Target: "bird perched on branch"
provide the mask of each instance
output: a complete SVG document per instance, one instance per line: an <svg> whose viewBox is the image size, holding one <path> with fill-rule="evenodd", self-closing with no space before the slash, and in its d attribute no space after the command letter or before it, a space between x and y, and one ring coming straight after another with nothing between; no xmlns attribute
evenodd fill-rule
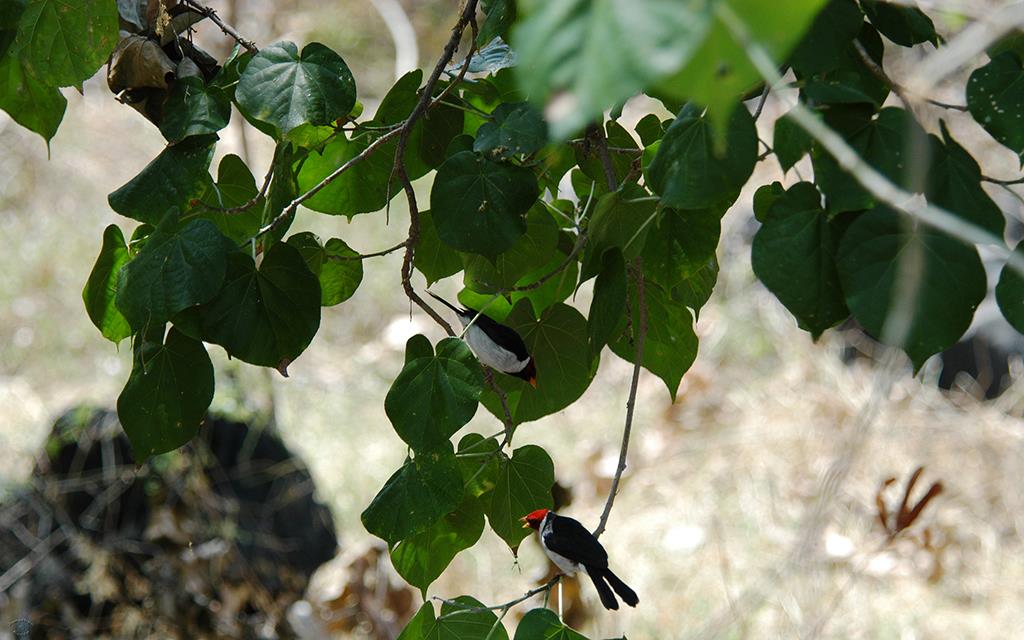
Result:
<svg viewBox="0 0 1024 640"><path fill-rule="evenodd" d="M607 553L596 537L575 519L557 514L547 509L538 509L521 518L524 528L533 528L539 532L541 544L546 554L565 575L573 576L582 568L586 570L597 590L603 606L610 610L617 610L619 606L615 593L629 606L635 607L639 601L636 593L609 569Z"/></svg>
<svg viewBox="0 0 1024 640"><path fill-rule="evenodd" d="M462 326L466 328L465 339L481 363L500 372L522 379L535 388L537 384L535 363L520 335L514 329L502 324L475 310L456 307L442 298L428 291L432 297L455 312Z"/></svg>

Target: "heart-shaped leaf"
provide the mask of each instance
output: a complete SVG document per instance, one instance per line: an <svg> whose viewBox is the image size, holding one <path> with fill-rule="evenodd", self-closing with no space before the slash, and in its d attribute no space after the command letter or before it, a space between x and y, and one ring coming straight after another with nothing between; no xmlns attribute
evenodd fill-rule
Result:
<svg viewBox="0 0 1024 640"><path fill-rule="evenodd" d="M60 87L76 85L91 77L108 58L118 39L118 15L116 3L105 0L78 0L72 3L61 0L30 0L21 16L19 31L12 47L39 81L51 87Z"/></svg>
<svg viewBox="0 0 1024 640"><path fill-rule="evenodd" d="M996 56L987 64L975 70L968 80L966 89L967 105L972 116L994 139L1015 152L1024 160L1024 129L1020 125L1024 112L1024 68L1020 59L1013 52L1004 52Z"/></svg>
<svg viewBox="0 0 1024 640"><path fill-rule="evenodd" d="M486 609L482 603L469 596L461 596L451 601L443 602L441 609L441 615L435 619L433 604L429 601L424 603L416 614L399 636L397 640L508 640L507 633L494 612Z"/></svg>
<svg viewBox="0 0 1024 640"><path fill-rule="evenodd" d="M528 612L519 623L513 640L587 640L585 637L562 623L555 612L546 608L537 608Z"/></svg>
<svg viewBox="0 0 1024 640"><path fill-rule="evenodd" d="M176 79L164 105L164 118L159 124L161 132L170 143L176 143L190 136L216 133L227 126L231 112L231 99L224 90L214 85L206 86L201 77L188 76Z"/></svg>
<svg viewBox="0 0 1024 640"><path fill-rule="evenodd" d="M430 584L439 577L458 553L473 546L481 536L484 526L484 513L476 497L466 496L458 508L437 521L429 529L401 541L391 549L391 560L395 569L405 580L425 593Z"/></svg>
<svg viewBox="0 0 1024 640"><path fill-rule="evenodd" d="M511 458L500 457L495 487L481 498L485 504L485 510L491 527L513 550L517 549L522 540L530 535L531 530L523 528L521 518L536 509L552 507L551 489L554 483L553 461L543 448L535 445L526 445L515 450Z"/></svg>
<svg viewBox="0 0 1024 640"><path fill-rule="evenodd" d="M63 118L67 103L60 91L41 82L13 55L0 60L0 108L7 112L16 123L42 136L48 144L55 134Z"/></svg>
<svg viewBox="0 0 1024 640"><path fill-rule="evenodd" d="M311 271L318 276L321 290L321 306L333 306L348 300L358 288L363 279L363 269L359 254L338 238L332 238L323 246L315 235L308 231L290 237L287 242L299 250Z"/></svg>
<svg viewBox="0 0 1024 640"><path fill-rule="evenodd" d="M115 302L120 269L131 260L122 231L117 225L109 225L104 231L102 248L83 291L83 299L89 317L105 338L117 344L134 333L127 320L117 308Z"/></svg>

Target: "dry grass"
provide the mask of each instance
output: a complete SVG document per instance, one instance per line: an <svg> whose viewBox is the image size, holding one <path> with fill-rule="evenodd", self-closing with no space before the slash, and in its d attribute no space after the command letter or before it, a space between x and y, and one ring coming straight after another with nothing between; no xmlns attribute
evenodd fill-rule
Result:
<svg viewBox="0 0 1024 640"><path fill-rule="evenodd" d="M1017 382L994 406L945 396L901 370L892 389L872 400L877 368L842 365L834 337L813 345L769 293L753 281L749 266L749 196L727 216L721 258L727 269L700 320L701 352L674 406L660 381L644 373L629 468L604 540L617 570L642 597L638 610L598 615L583 629L592 637L669 638L1007 638L1023 624L1024 565L1021 552L1024 433L1017 417L1024 406L1024 383ZM0 116L0 233L7 239L0 270L0 490L22 481L53 417L77 402L112 404L131 367L127 348L117 351L93 329L82 309L80 292L105 224L127 224L107 208L104 196L136 173L161 147L157 132L91 81L83 99L74 95L49 162L41 142ZM401 365L403 340L416 331L441 335L417 313L409 323L408 304L400 293L397 256L373 260L354 299L324 313L321 332L308 351L290 368L292 379L269 378L284 438L304 457L337 518L342 546L357 546L367 537L358 514L406 453L382 412L384 393ZM619 442L630 368L606 351L598 378L576 406L518 431L516 444L540 443L553 455L560 482L573 488L571 515L591 524L600 513ZM459 557L430 593L449 596L470 592L486 602L504 601L528 589L542 559L534 541L524 543L518 564L491 532L476 549ZM918 465L926 466L925 481L941 479L946 489L912 531L928 526L943 549L937 558L907 540L880 550L884 536L874 516L874 492L886 476L905 477ZM354 222L308 215L301 221L325 236L336 235L367 252L400 240L407 221L399 203L385 228L382 215L359 216ZM219 359L218 408L259 408L268 377ZM822 493L826 471L839 461L849 468L818 520L807 520ZM875 401L880 414L869 428L857 430L858 418ZM497 431L498 422L481 412L467 429ZM229 130L220 152L238 151L238 138Z"/></svg>

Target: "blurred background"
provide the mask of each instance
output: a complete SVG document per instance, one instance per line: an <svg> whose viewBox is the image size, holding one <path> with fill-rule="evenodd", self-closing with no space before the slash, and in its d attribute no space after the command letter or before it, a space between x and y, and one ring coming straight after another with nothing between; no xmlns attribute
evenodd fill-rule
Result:
<svg viewBox="0 0 1024 640"><path fill-rule="evenodd" d="M628 468L604 537L615 570L641 595L638 609L605 613L589 584L563 589L566 619L591 638L1008 638L1024 625L1023 493L1024 461L1024 384L1018 346L1008 341L1009 371L998 399L983 401L985 382L953 375L947 392L936 388L943 364L935 358L915 380L907 363L849 357L861 343L834 330L815 344L750 272L749 241L755 228L749 191L725 217L719 256L723 274L697 325L701 351L674 405L660 380L643 373ZM0 500L12 501L38 471L53 423L64 411L83 405L112 409L132 366L129 344L116 348L101 337L84 312L80 293L98 251L104 227L115 222L129 234L135 223L111 212L105 197L140 171L164 146L157 129L110 95L101 72L78 93L68 92L68 113L50 148L0 113L0 399ZM405 339L418 332L438 340L442 333L401 294L398 253L366 262L364 281L352 300L324 311L320 332L308 350L289 368L290 378L228 361L216 347L217 391L213 409L239 420L273 422L286 446L308 467L310 491L332 514L340 551L314 575L302 602L281 614L302 637L393 638L423 600L388 568L386 552L363 529L358 515L404 457L405 449L383 414L383 398L401 366ZM209 4L256 43L321 41L340 52L351 68L368 115L401 69L434 64L459 4L453 0L221 1ZM584 396L567 410L519 429L515 444L540 443L550 453L569 504L562 511L593 527L601 513L618 453L631 367L605 350L598 376ZM548 566L534 538L525 541L517 559L487 530L477 547L458 556L427 596L473 595L487 604L509 601L545 579ZM341 219L303 212L293 228L343 239L360 253L378 250L403 240L408 220L398 197L386 225L381 213ZM931 132L940 116L950 120L954 136L978 157L987 176L1016 178L1019 161L970 121L939 111L916 114ZM910 504L936 481L944 488L909 530L890 543L879 521L877 494L887 478L896 478L883 497L894 512L912 471L924 466ZM216 151L243 155L258 178L269 164L270 142L249 127L243 137L237 112ZM14 579L38 569L43 551L0 576L0 636L18 634ZM211 597L226 617L197 637L275 637L250 630L233 636L228 614L256 607L215 589ZM761 163L749 185L795 180L811 171L806 159L786 177L772 157ZM783 92L770 98L759 124L768 141L772 123L795 98ZM887 51L886 68L897 78L913 70L917 51ZM232 43L203 23L196 40L222 59ZM1021 217L1020 197L997 187L990 194L1011 217ZM482 409L465 429L490 434L501 425ZM962 105L963 74L940 97ZM433 288L452 297L461 286L454 277ZM99 584L95 575L73 587L87 594ZM585 289L574 303L585 311L590 297ZM73 637L65 628L40 637Z"/></svg>

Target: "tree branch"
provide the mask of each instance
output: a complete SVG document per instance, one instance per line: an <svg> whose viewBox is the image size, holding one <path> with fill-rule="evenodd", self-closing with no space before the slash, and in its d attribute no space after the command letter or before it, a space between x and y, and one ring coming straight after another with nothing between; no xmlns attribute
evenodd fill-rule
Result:
<svg viewBox="0 0 1024 640"><path fill-rule="evenodd" d="M219 27L224 34L234 39L240 45L252 53L257 53L259 50L253 41L245 39L236 29L221 19L215 10L210 7L202 5L194 0L185 0L185 4L189 6L205 17L209 19Z"/></svg>
<svg viewBox="0 0 1024 640"><path fill-rule="evenodd" d="M384 256L406 247L408 240L405 240L392 247L376 252L365 254L360 254L353 256L342 256L328 255L326 256L329 261L340 262L359 260L364 260L370 258Z"/></svg>
<svg viewBox="0 0 1024 640"><path fill-rule="evenodd" d="M640 371L643 359L643 351L647 328L647 314L645 296L645 285L641 258L637 257L634 262L632 269L636 285L637 305L637 318L635 318L635 349L634 364L629 393L624 427L618 462L608 497L597 527L593 532L595 537L599 537L605 530L615 498L617 494L622 474L626 468L626 463L636 400Z"/></svg>
<svg viewBox="0 0 1024 640"><path fill-rule="evenodd" d="M562 574L558 574L543 585L530 590L523 595L515 599L498 605L475 607L468 606L455 600L445 599L434 595L433 599L450 606L456 607L457 610L441 616L437 620L445 619L461 615L466 615L485 612L486 611L499 611L506 612L514 606L537 595L550 591L562 578Z"/></svg>

